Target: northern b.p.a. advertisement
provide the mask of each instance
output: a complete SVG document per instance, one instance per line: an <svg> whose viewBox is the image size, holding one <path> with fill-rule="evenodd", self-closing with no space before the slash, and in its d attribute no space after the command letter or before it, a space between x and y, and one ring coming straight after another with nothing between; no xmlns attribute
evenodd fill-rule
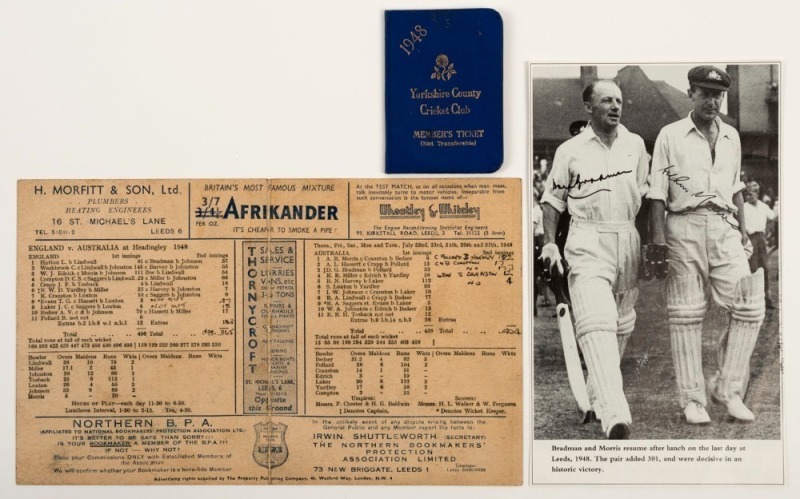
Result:
<svg viewBox="0 0 800 499"><path fill-rule="evenodd" d="M17 352L17 481L26 484L517 484L521 483L522 409L520 182L514 179L408 180L25 180L18 183Z"/></svg>

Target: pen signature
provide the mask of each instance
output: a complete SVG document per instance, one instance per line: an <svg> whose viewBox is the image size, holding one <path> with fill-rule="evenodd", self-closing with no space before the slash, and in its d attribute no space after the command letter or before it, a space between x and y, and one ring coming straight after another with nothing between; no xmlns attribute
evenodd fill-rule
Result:
<svg viewBox="0 0 800 499"><path fill-rule="evenodd" d="M730 213L727 209L722 208L711 202L711 199L715 198L716 194L708 194L700 191L691 195L702 200L693 208L696 210L703 207L721 216L723 220L736 230L739 230L739 226L730 221L728 217ZM666 175L668 179L682 189L684 192L689 193L689 190L683 182L691 180L689 176L680 175L671 171L676 166L673 165L659 170Z"/></svg>
<svg viewBox="0 0 800 499"><path fill-rule="evenodd" d="M632 173L632 170L625 170L616 172L606 175L602 174L597 177L584 180L582 180L580 174L577 174L574 180L566 186L558 184L554 178L553 183L553 189L563 189L570 190L577 187L579 190L585 184L589 184L605 180L628 173Z"/></svg>
<svg viewBox="0 0 800 499"><path fill-rule="evenodd" d="M705 208L716 213L717 214L722 217L723 221L727 223L733 228L738 231L740 229L739 225L735 224L728 219L729 212L725 209L721 208L710 202L705 204Z"/></svg>
<svg viewBox="0 0 800 499"><path fill-rule="evenodd" d="M684 192L689 193L689 189L681 182L690 180L690 177L686 176L680 176L676 173L672 173L670 170L676 166L674 165L672 166L666 167L659 170L665 174L668 178L671 181L680 187Z"/></svg>
<svg viewBox="0 0 800 499"><path fill-rule="evenodd" d="M568 193L568 197L572 198L573 199L584 199L589 197L600 192L610 192L610 189L599 189L597 190L584 196L574 196Z"/></svg>

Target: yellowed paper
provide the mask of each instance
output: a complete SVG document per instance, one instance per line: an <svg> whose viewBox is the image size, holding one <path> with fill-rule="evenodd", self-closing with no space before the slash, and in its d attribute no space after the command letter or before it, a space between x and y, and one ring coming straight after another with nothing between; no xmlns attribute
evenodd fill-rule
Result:
<svg viewBox="0 0 800 499"><path fill-rule="evenodd" d="M17 482L27 484L521 484L522 441L521 240L520 182L516 179L345 180L27 180L18 183L17 350Z"/></svg>

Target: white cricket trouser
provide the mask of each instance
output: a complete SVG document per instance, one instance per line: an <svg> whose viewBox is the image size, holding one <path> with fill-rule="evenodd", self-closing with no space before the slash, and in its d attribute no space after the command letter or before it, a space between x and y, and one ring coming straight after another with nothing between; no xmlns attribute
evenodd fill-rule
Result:
<svg viewBox="0 0 800 499"><path fill-rule="evenodd" d="M730 310L734 300L736 285L741 279L750 275L750 271L745 249L742 245L740 232L732 227L728 222L737 223L733 215L729 213L719 214L709 210L702 210L697 212L669 213L667 217L666 236L670 257L669 277L697 274L710 283L713 298L721 307Z"/></svg>
<svg viewBox="0 0 800 499"><path fill-rule="evenodd" d="M597 222L573 218L565 250L565 257L570 267L569 283L576 326L576 334L589 370L589 388L593 406L601 420L606 434L615 423L624 422L630 424L631 416L624 393L620 365L621 353L634 326L635 318L634 306L636 297L640 252L639 236L633 222Z"/></svg>

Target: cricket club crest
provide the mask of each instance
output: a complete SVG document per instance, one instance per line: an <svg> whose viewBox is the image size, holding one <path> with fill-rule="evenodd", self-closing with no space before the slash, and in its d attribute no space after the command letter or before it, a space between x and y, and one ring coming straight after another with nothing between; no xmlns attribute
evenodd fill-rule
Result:
<svg viewBox="0 0 800 499"><path fill-rule="evenodd" d="M289 454L285 439L287 424L270 422L268 423L260 423L253 426L256 431L256 437L253 452L253 457L256 463L265 468L272 469L280 466L286 462Z"/></svg>
<svg viewBox="0 0 800 499"><path fill-rule="evenodd" d="M434 71L431 75L431 79L434 79L444 81L448 81L456 72L454 68L454 64L450 62L449 57L445 54L440 54L436 57Z"/></svg>

